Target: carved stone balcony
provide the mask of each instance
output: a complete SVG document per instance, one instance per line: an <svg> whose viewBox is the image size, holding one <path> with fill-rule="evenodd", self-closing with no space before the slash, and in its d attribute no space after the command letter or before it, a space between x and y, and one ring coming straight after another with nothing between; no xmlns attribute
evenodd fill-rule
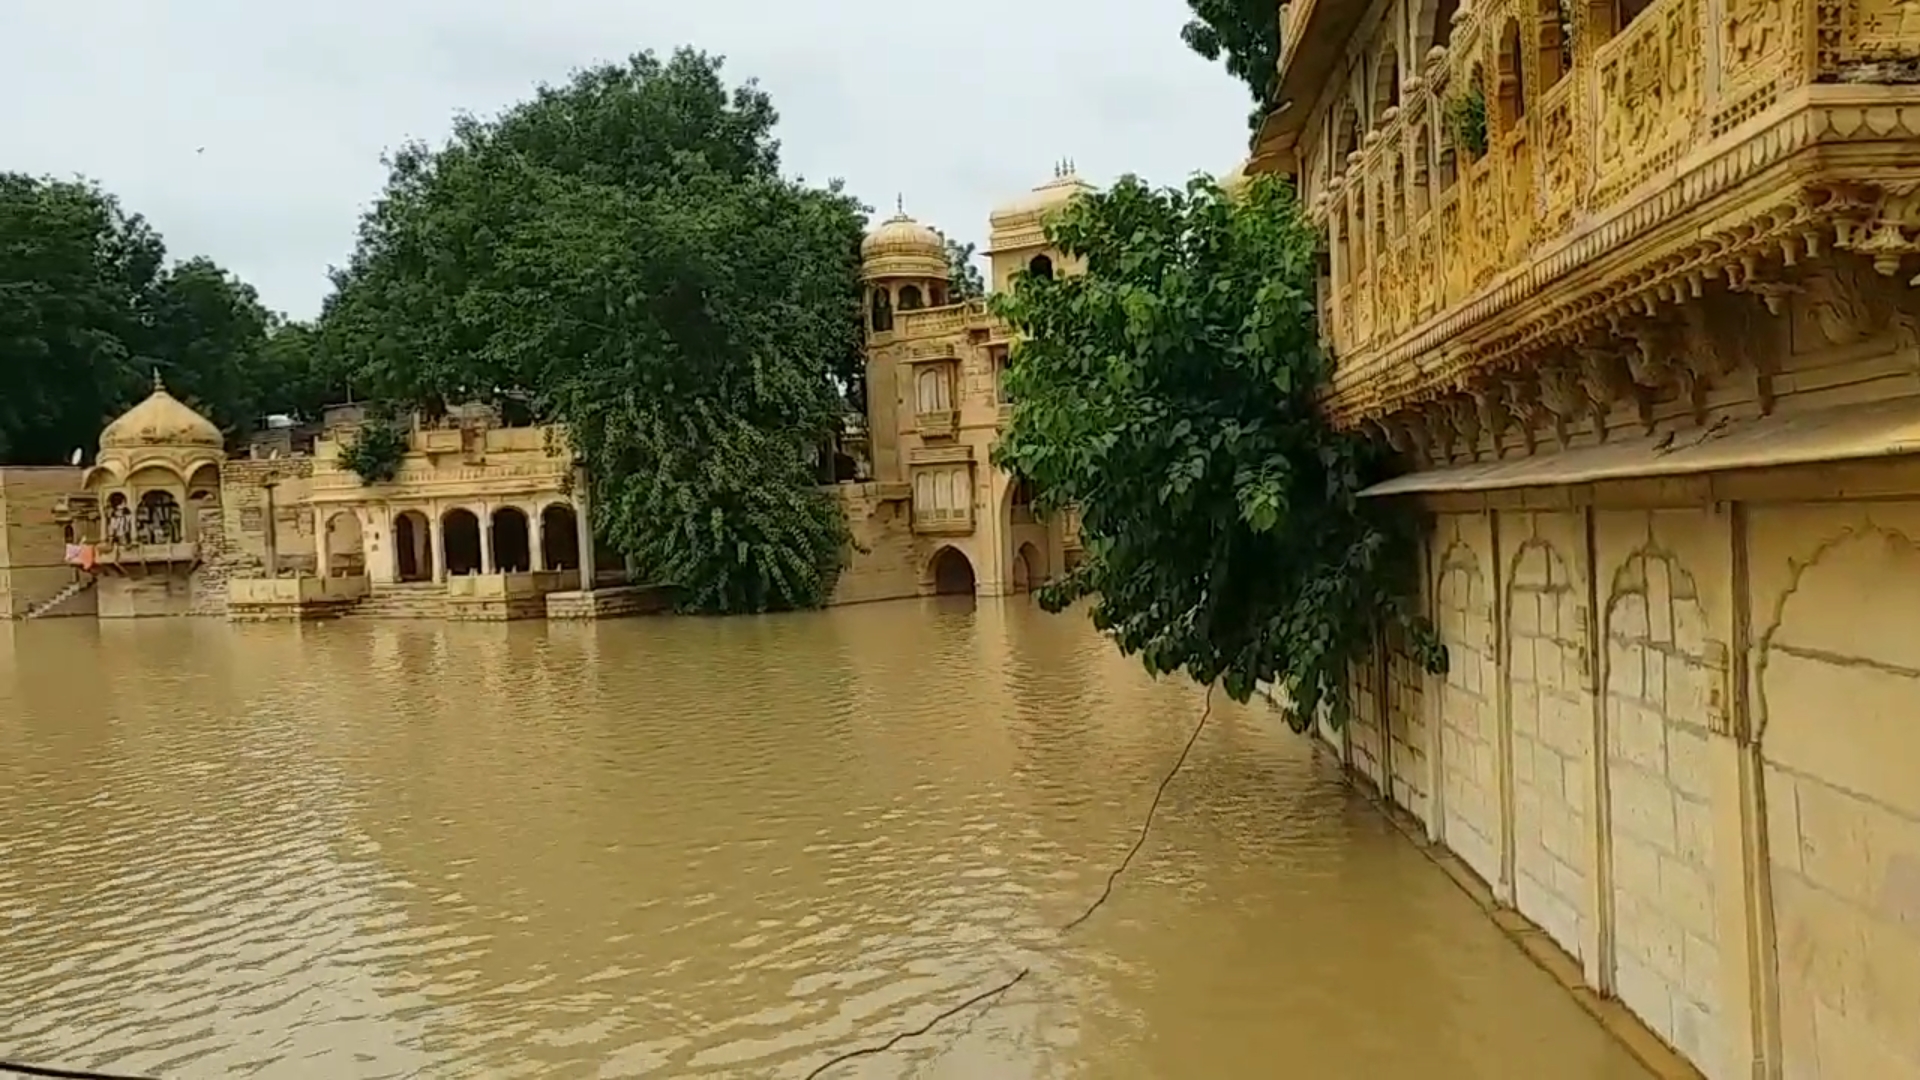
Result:
<svg viewBox="0 0 1920 1080"><path fill-rule="evenodd" d="M178 566L191 566L199 561L198 543L189 539L184 541L145 543L122 543L104 542L98 545L95 552L96 566L110 566L120 568Z"/></svg>
<svg viewBox="0 0 1920 1080"><path fill-rule="evenodd" d="M1322 294L1323 331L1336 357L1329 412L1345 426L1418 406L1475 413L1487 423L1579 412L1553 413L1555 393L1629 379L1647 390L1697 386L1726 372L1650 370L1679 362L1651 347L1638 349L1639 369L1620 367L1648 337L1709 334L1699 310L1735 293L1764 318L1807 290L1810 266L1849 251L1891 277L1920 249L1920 90L1910 69L1920 62L1920 17L1901 0L1823 0L1803 6L1772 0L1656 0L1616 33L1600 21L1609 4L1575 5L1579 46L1563 75L1559 50L1541 47L1546 22L1513 2L1476 4L1456 17L1448 46L1435 48L1363 133L1355 106L1339 102L1294 125L1298 147L1276 156L1298 172L1311 215L1326 231L1331 269ZM1458 138L1448 109L1478 89L1486 108L1486 138ZM1284 70L1282 91L1301 112L1322 95ZM1750 316L1742 310L1714 323L1723 330ZM1621 394L1587 394L1602 411ZM1689 363L1713 363L1710 350L1695 350Z"/></svg>
<svg viewBox="0 0 1920 1080"><path fill-rule="evenodd" d="M954 437L958 428L958 411L950 408L932 410L916 413L915 424L919 435L924 439L950 439Z"/></svg>

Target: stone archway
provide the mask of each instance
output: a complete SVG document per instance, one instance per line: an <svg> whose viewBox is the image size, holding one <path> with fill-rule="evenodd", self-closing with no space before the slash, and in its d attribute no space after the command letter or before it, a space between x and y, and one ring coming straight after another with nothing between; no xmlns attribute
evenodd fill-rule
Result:
<svg viewBox="0 0 1920 1080"><path fill-rule="evenodd" d="M480 524L476 514L464 508L454 508L444 513L442 520L442 541L445 548L444 558L447 575L452 576L480 573L482 565Z"/></svg>
<svg viewBox="0 0 1920 1080"><path fill-rule="evenodd" d="M405 510L395 515L393 529L394 579L401 583L432 581L434 565L430 524L425 514L417 510Z"/></svg>
<svg viewBox="0 0 1920 1080"><path fill-rule="evenodd" d="M326 520L324 546L328 565L319 568L321 576L350 576L364 573L366 563L363 531L357 513L349 509L334 514Z"/></svg>
<svg viewBox="0 0 1920 1080"><path fill-rule="evenodd" d="M937 552L929 565L935 595L975 595L977 587L976 575L970 560L957 548L948 545Z"/></svg>
<svg viewBox="0 0 1920 1080"><path fill-rule="evenodd" d="M1029 592L1044 582L1043 558L1035 545L1030 542L1020 544L1014 556L1011 569L1013 591L1017 593Z"/></svg>
<svg viewBox="0 0 1920 1080"><path fill-rule="evenodd" d="M515 506L501 506L493 511L490 524L494 572L505 573L526 572L532 570L532 560L529 519L525 511Z"/></svg>
<svg viewBox="0 0 1920 1080"><path fill-rule="evenodd" d="M542 564L546 570L579 570L579 546L577 513L573 507L565 503L556 502L546 506L540 511Z"/></svg>

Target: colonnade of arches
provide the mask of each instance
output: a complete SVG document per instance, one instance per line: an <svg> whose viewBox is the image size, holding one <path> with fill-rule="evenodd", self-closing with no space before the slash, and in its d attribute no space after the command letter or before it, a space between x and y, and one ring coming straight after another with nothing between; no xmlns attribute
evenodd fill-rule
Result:
<svg viewBox="0 0 1920 1080"><path fill-rule="evenodd" d="M436 523L422 508L404 508L393 513L389 549L391 579L400 583L431 582L453 576L541 571L580 571L585 558L589 567L619 565L619 557L600 546L590 553L582 542L581 526L576 508L570 502L552 501L537 509L508 503L483 512L461 505L442 510ZM325 573L355 573L365 571L367 554L361 521L355 509L341 509L329 515L322 526L321 554Z"/></svg>
<svg viewBox="0 0 1920 1080"><path fill-rule="evenodd" d="M970 558L959 546L942 545L934 554L929 562L926 577L935 595L975 595L978 590L978 576ZM1014 549L1008 569L1007 591L1014 594L1025 594L1047 581L1045 556L1034 542L1024 541Z"/></svg>

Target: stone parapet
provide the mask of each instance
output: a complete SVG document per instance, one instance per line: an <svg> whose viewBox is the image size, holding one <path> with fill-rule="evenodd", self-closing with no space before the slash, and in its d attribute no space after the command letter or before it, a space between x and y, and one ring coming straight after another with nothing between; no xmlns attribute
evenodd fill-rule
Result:
<svg viewBox="0 0 1920 1080"><path fill-rule="evenodd" d="M614 586L586 592L575 590L548 593L545 597L545 613L547 618L557 620L591 620L655 614L668 610L672 601L667 590L657 586Z"/></svg>

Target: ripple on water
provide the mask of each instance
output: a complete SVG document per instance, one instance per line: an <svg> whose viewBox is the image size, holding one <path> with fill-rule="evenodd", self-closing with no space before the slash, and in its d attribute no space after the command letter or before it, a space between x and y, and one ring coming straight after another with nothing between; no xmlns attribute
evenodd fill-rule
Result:
<svg viewBox="0 0 1920 1080"><path fill-rule="evenodd" d="M1337 774L1261 710L1219 706L1132 869L1098 917L1068 936L1057 930L1096 896L1200 710L1196 687L1151 681L1077 619L1010 602L973 608L905 603L758 620L637 620L596 626L371 624L271 627L53 620L0 629L0 1033L0 1051L26 1060L185 1077L798 1077L839 1049L889 1037L1028 967L1031 975L995 1004L835 1074L850 1077L1193 1077L1349 1076L1638 1078L1643 1075L1444 881L1339 784Z"/></svg>

